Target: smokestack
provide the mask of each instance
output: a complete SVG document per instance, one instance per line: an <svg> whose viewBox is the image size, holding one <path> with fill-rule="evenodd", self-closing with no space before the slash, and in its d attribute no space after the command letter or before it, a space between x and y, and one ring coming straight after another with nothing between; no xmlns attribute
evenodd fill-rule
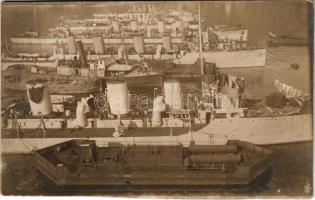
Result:
<svg viewBox="0 0 315 200"><path fill-rule="evenodd" d="M94 50L96 54L104 54L105 52L104 45L102 37L97 37L93 38L93 40Z"/></svg>
<svg viewBox="0 0 315 200"><path fill-rule="evenodd" d="M120 25L118 21L114 21L112 25L113 28L115 33L119 33L120 31Z"/></svg>
<svg viewBox="0 0 315 200"><path fill-rule="evenodd" d="M76 54L77 52L75 44L75 40L73 36L68 36L70 37L67 37L68 52L70 54Z"/></svg>
<svg viewBox="0 0 315 200"><path fill-rule="evenodd" d="M171 49L171 44L172 46L171 42L171 38L169 34L170 33L164 33L162 39L162 44L164 49L165 47L166 51L170 51Z"/></svg>
<svg viewBox="0 0 315 200"><path fill-rule="evenodd" d="M137 31L138 29L138 22L136 20L132 20L131 22L130 20L130 26L132 27L130 27L132 31Z"/></svg>
<svg viewBox="0 0 315 200"><path fill-rule="evenodd" d="M164 81L164 88L165 102L168 110L176 110L181 109L181 88L180 81L178 80L168 80Z"/></svg>
<svg viewBox="0 0 315 200"><path fill-rule="evenodd" d="M107 98L110 108L111 113L117 115L125 115L129 113L129 104L128 97L127 82L125 81L111 81L107 82Z"/></svg>
<svg viewBox="0 0 315 200"><path fill-rule="evenodd" d="M81 67L86 68L84 67L88 67L87 62L86 56L84 51L82 41L76 41L76 46L78 50L79 54L80 61L81 63Z"/></svg>
<svg viewBox="0 0 315 200"><path fill-rule="evenodd" d="M134 44L135 49L138 54L140 54L144 53L144 38L142 34L135 34L133 38Z"/></svg>
<svg viewBox="0 0 315 200"><path fill-rule="evenodd" d="M27 93L30 104L31 111L34 116L39 116L40 114L45 115L49 115L52 111L52 106L50 97L47 85L42 81L36 80L32 80L34 81L28 81L26 85L27 87Z"/></svg>
<svg viewBox="0 0 315 200"><path fill-rule="evenodd" d="M161 21L158 21L158 32L162 34L165 32L165 24L163 20L159 20Z"/></svg>

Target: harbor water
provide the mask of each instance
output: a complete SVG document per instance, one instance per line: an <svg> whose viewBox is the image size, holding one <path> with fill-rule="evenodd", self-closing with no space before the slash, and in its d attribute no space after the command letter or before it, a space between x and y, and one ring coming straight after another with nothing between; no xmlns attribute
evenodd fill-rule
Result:
<svg viewBox="0 0 315 200"><path fill-rule="evenodd" d="M280 196L305 196L310 197L312 193L313 171L313 142L289 144L266 146L274 151L274 164L272 177L265 186L261 185L252 190L224 189L215 188L205 189L177 189L173 188L161 189L140 189L129 191L97 189L93 190L67 191L60 192L51 187L37 172L34 165L34 158L31 154L27 155L2 155L1 193L5 195L103 195L120 196L124 195L135 196L141 195L148 196L156 195L161 196L222 196L247 196L251 197ZM266 48L266 42L268 31L283 34L293 33L305 36L308 32L308 23L307 3L303 1L282 2L262 1L247 2L202 2L202 16L208 24L223 24L234 25L241 24L248 28L250 43ZM273 47L267 49L267 67L232 69L223 69L224 72L234 75L244 77L246 81L246 97L261 98L275 90L273 84L275 79L301 90L305 93L311 94L310 48L306 47ZM44 36L48 34L48 29L56 26L59 20L58 16L72 17L76 14L78 18L92 17L92 14L112 10L121 11L128 3L105 3L85 5L81 3L43 3L39 5L33 3L26 6L22 4L2 3L2 19L1 28L2 39L27 30L38 31L40 35ZM161 5L157 3L155 7L172 6L197 12L197 5L193 3L172 2ZM49 54L53 51L50 47L40 45L33 48L20 45L18 50L24 50L31 53L39 50ZM296 71L290 67L292 63L297 63L299 67Z"/></svg>

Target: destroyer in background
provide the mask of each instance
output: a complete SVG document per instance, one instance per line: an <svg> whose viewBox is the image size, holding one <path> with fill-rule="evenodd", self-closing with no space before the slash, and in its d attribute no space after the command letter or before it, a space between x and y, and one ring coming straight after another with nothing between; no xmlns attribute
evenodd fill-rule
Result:
<svg viewBox="0 0 315 200"><path fill-rule="evenodd" d="M56 27L49 30L49 36L43 37L11 37L10 42L15 49L19 49L20 46L29 46L33 47L41 45L48 48L46 63L41 60L41 65L58 66L52 61L59 60L80 60L84 56L80 53L84 51L88 52L86 58L87 62L92 63L98 60L114 56L117 60L126 57L130 60L155 59L170 60L179 64L192 64L196 62L199 57L199 43L204 51L204 57L207 62L215 62L219 68L248 67L260 67L265 66L266 56L266 49L260 48L254 45L248 46L248 31L245 27L239 26L235 26L217 25L209 27L204 23L201 22L203 27L199 30L198 19L197 15L191 12L175 10L156 10L152 4L144 7L129 9L128 12L118 13L94 14L92 19L67 19L61 18L61 22ZM12 62L22 58L18 55L6 57L6 62ZM82 50L80 46L75 43L81 42ZM28 51L24 47L23 51ZM38 54L38 58L42 58Z"/></svg>

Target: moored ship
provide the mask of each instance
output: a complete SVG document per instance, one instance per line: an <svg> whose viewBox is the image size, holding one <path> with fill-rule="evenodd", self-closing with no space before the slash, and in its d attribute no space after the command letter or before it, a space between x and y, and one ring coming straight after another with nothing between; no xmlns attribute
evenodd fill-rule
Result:
<svg viewBox="0 0 315 200"><path fill-rule="evenodd" d="M49 100L48 104L39 103L34 101L34 97L29 96L29 101L31 105L30 111L16 114L9 107L2 117L4 121L2 128L2 140L3 152L9 153L18 152L28 152L74 138L94 138L100 144L106 143L112 140L118 141L124 144L169 144L176 145L180 140L183 144L189 142L189 138L193 138L197 144L223 144L228 140L241 140L261 145L287 143L307 141L312 141L312 117L311 110L304 108L308 101L302 102L302 106L298 106L294 101L303 101L303 96L292 97L282 101L283 108L276 108L269 104L257 107L257 105L244 107L242 103L243 99L239 96L245 90L238 88L233 88L233 77L229 75L230 85L225 81L223 86L220 78L226 75L221 75L216 83L213 75L207 74L208 80L203 81L202 94L186 92L187 86L174 78L163 81L163 94L158 95L152 100L145 96L128 93L128 85L125 80L108 80L104 95L91 96L71 101L65 96L47 95L47 93L37 93L37 98ZM43 88L47 91L47 86L40 84L33 84L33 87ZM41 108L45 111L45 116L37 115ZM221 87L220 92L214 91L217 86ZM183 93L187 95L187 99L182 97ZM158 92L156 87L152 92ZM199 95L204 97L198 100ZM191 73L186 75L190 77Z"/></svg>
<svg viewBox="0 0 315 200"><path fill-rule="evenodd" d="M71 107L62 95L60 99L51 97L50 111L46 116L39 115L36 106L31 98L29 98L30 104L35 105L30 112L19 115L12 113L9 117L4 136L4 150L10 153L16 151L29 152L39 147L44 147L74 137L95 137L100 143L114 139L128 143L136 141L147 143L154 141L168 142L175 144L182 138L188 138L190 133L195 134L197 143L215 144L222 144L231 139L240 139L258 144L273 144L304 141L312 141L311 112L303 113L301 107L308 102L303 97L302 91L287 87L283 88L300 94L284 100L280 99L285 106L279 109L264 105L260 107L240 105L244 91L244 83L241 77L235 77L220 73L216 73L216 66L212 63L205 63L206 67L202 65L204 59L200 59L201 66L191 65L185 73L185 62L173 65L173 71L179 71L175 74L165 74L163 82L150 90L155 93L158 89L162 97L157 103L164 106L164 110L149 106L157 99L148 100L145 96L130 94L125 80L108 81L100 95L104 105L100 110L92 109L98 96L85 97L71 103ZM229 28L220 26L210 29L213 33L211 41L215 47L221 49L218 53L223 56L220 60L225 59L225 63L221 63L217 60L213 61L219 67L232 67L228 62L234 64L239 62L222 55L231 54L235 57L241 52L248 52L242 46L247 41L247 32L242 28L231 29L237 33L227 35L235 38L224 39L226 32L230 32ZM76 74L84 75L88 78L91 71L105 73L107 69L112 69L111 75L124 73L130 69L131 65L115 64L108 68L98 64L107 60L98 59L98 63L87 63L81 41L77 41L73 37L69 37L68 49L73 59L78 55L76 59L81 61L84 67L58 66L57 69L61 74L69 76ZM145 52L143 35L137 33L134 38L134 47L137 55ZM200 45L200 54L196 51L192 60L188 53L181 58L188 56L187 61L197 63L199 56L207 60L210 50L205 50L203 45ZM163 43L165 51L172 52L169 34L163 34ZM180 136L176 135L166 129L171 127L186 128L190 127L190 131L181 132ZM149 76L145 83L149 85L156 73L142 73L135 73L136 78ZM102 44L102 37L97 37L95 45L95 51L104 52ZM34 132L43 129L45 135L38 134L34 136ZM103 131L105 134L94 134L94 128L99 133ZM243 62L249 63L250 59L245 57ZM153 129L144 134L144 128ZM68 131L79 135L63 134ZM265 54L261 54L261 60L263 63ZM23 146L17 151L14 146ZM59 138L55 131L62 133ZM158 67L165 67L166 62ZM200 66L203 73L198 73ZM87 101L92 101L92 104L87 105ZM27 145L11 145L23 143ZM191 81L198 78L199 82ZM142 106L148 108L143 111ZM23 132L23 139L19 132ZM175 80L179 77L182 81ZM80 48L76 48L78 42ZM132 102L136 99L136 105ZM222 38L217 37L223 34ZM120 41L124 40L123 36ZM187 81L192 83L186 84ZM187 95L187 99L183 95Z"/></svg>
<svg viewBox="0 0 315 200"><path fill-rule="evenodd" d="M222 186L235 185L248 185L252 183L265 173L271 170L272 164L272 153L271 151L246 142L238 141L228 141L226 145L196 145L192 144L187 147L179 146L162 146L136 145L124 146L118 143L109 143L107 147L97 147L94 140L72 140L35 151L36 165L37 169L55 184L59 186L76 186L103 185L107 186L130 185L138 186L145 185L173 185L177 186L210 185L218 185Z"/></svg>
<svg viewBox="0 0 315 200"><path fill-rule="evenodd" d="M268 45L271 46L305 46L309 45L309 41L308 41L307 37L290 36L282 35L276 35L273 33L269 32L268 34L269 38L269 42Z"/></svg>
<svg viewBox="0 0 315 200"><path fill-rule="evenodd" d="M266 56L266 49L250 48L247 47L247 29L242 27L230 27L223 25L218 25L210 27L205 30L199 30L201 35L196 34L198 30L198 25L195 18L191 13L181 12L164 13L164 18L150 9L145 9L139 11L135 10L131 13L112 14L96 15L94 19L78 20L68 20L55 29L51 29L52 38L11 38L11 42L15 44L46 45L52 47L56 45L71 45L71 41L81 41L86 51L91 49L91 45L95 44L95 38L101 38L102 47L102 51L92 50L89 57L110 56L117 53L118 49L123 45L127 52L129 52L129 59L133 60L140 59L139 56L154 59L161 59L172 60L176 63L181 64L193 64L198 57L198 37L202 38L201 42L204 50L204 57L206 61L217 63L218 68L250 67L265 66ZM62 55L55 56L55 59L71 59L78 50L70 51L64 50ZM97 23L92 21L104 21ZM141 36L134 36L139 34ZM142 46L140 49L136 48Z"/></svg>

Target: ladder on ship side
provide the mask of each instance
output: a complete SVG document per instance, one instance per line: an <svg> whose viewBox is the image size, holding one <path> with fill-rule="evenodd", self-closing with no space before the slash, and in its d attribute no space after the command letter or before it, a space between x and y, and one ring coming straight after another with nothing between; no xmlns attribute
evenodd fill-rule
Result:
<svg viewBox="0 0 315 200"><path fill-rule="evenodd" d="M37 130L37 135L41 129L42 130L43 136L45 139L46 137L47 129L44 121L44 117L42 113L40 111L39 116L40 118L39 119L40 123Z"/></svg>
<svg viewBox="0 0 315 200"><path fill-rule="evenodd" d="M18 119L16 113L11 114L13 115L13 122L17 125L16 128L16 137L19 138L22 136L23 136L23 132L20 124L18 121Z"/></svg>

